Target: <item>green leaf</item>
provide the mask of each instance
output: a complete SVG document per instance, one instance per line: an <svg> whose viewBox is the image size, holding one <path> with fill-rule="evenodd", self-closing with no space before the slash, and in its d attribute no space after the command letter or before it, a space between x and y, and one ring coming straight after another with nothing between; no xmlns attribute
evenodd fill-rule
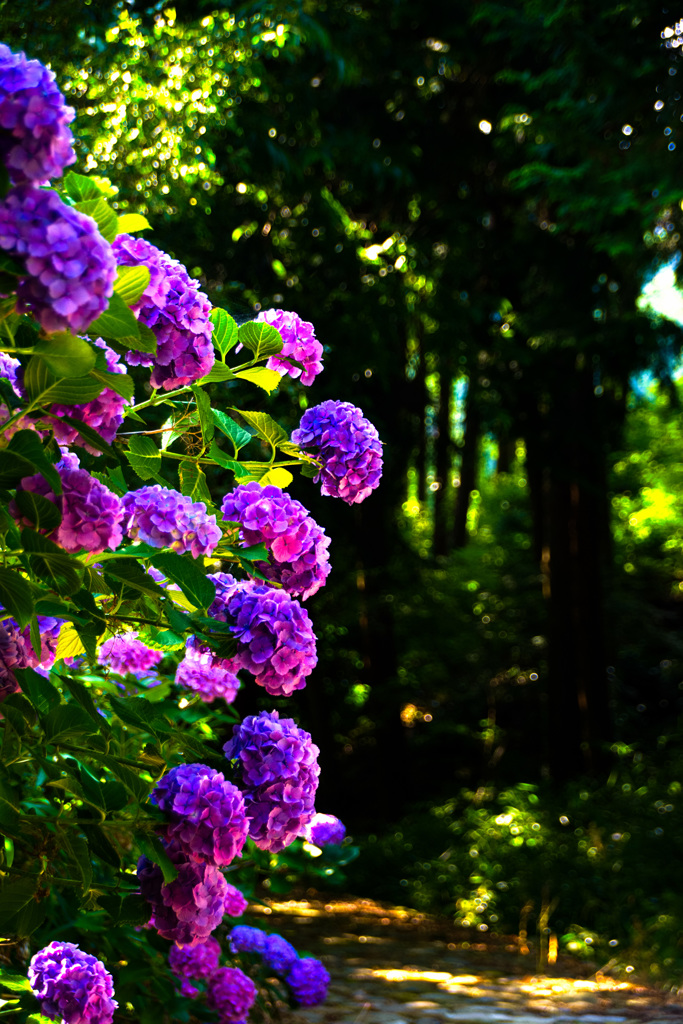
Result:
<svg viewBox="0 0 683 1024"><path fill-rule="evenodd" d="M173 881L177 878L178 871L166 852L160 840L156 836L139 832L136 835L137 842L142 854L161 868L165 883L169 883Z"/></svg>
<svg viewBox="0 0 683 1024"><path fill-rule="evenodd" d="M287 488L292 482L294 478L291 472L285 468L277 466L272 468L260 478L259 482L262 486L273 485L283 490Z"/></svg>
<svg viewBox="0 0 683 1024"><path fill-rule="evenodd" d="M44 716L61 704L61 698L59 692L51 682L31 668L13 670L24 695L29 699L40 715Z"/></svg>
<svg viewBox="0 0 683 1024"><path fill-rule="evenodd" d="M34 475L38 468L31 462L13 452L9 449L0 450L0 487L5 488L12 488L19 484L20 480L24 477Z"/></svg>
<svg viewBox="0 0 683 1024"><path fill-rule="evenodd" d="M10 613L17 621L21 629L27 624L34 612L33 599L31 589L28 583L18 572L0 567L0 603L6 611Z"/></svg>
<svg viewBox="0 0 683 1024"><path fill-rule="evenodd" d="M169 652L184 649L186 643L184 638L170 630L156 629L151 627L145 632L140 632L140 639L149 647L154 650Z"/></svg>
<svg viewBox="0 0 683 1024"><path fill-rule="evenodd" d="M283 349L283 341L281 335L274 326L265 322L250 321L241 325L238 330L238 341L253 353L254 359L258 359L278 353Z"/></svg>
<svg viewBox="0 0 683 1024"><path fill-rule="evenodd" d="M101 235L108 242L113 242L118 232L118 216L105 199L101 197L76 202L76 209L95 220Z"/></svg>
<svg viewBox="0 0 683 1024"><path fill-rule="evenodd" d="M197 407L204 445L207 446L211 443L214 435L214 422L212 414L211 402L209 397L203 389L195 385L191 385L191 389L195 399Z"/></svg>
<svg viewBox="0 0 683 1024"><path fill-rule="evenodd" d="M11 970L4 966L0 966L0 990L4 993L15 993L32 992L27 976Z"/></svg>
<svg viewBox="0 0 683 1024"><path fill-rule="evenodd" d="M285 430L274 420L268 414L261 412L246 411L239 409L235 409L249 425L254 428L257 435L276 447L282 442L289 442L289 436Z"/></svg>
<svg viewBox="0 0 683 1024"><path fill-rule="evenodd" d="M253 367L233 374L236 378L244 380L256 385L270 394L278 387L282 379L281 374L274 370L263 367Z"/></svg>
<svg viewBox="0 0 683 1024"><path fill-rule="evenodd" d="M168 623L173 631L180 635L191 629L192 625L190 617L176 606L173 601L169 599L164 604L164 609Z"/></svg>
<svg viewBox="0 0 683 1024"><path fill-rule="evenodd" d="M222 433L232 440L237 451L246 445L251 439L252 435L247 431L241 427L226 413L221 410L212 409L215 424Z"/></svg>
<svg viewBox="0 0 683 1024"><path fill-rule="evenodd" d="M33 401L53 384L55 383L55 377L49 369L44 360L37 356L32 356L27 365L24 374L24 385L28 399Z"/></svg>
<svg viewBox="0 0 683 1024"><path fill-rule="evenodd" d="M40 883L37 875L19 878L4 877L0 892L0 922L3 926L25 906L33 900Z"/></svg>
<svg viewBox="0 0 683 1024"><path fill-rule="evenodd" d="M8 450L30 461L50 484L55 494L62 494L61 478L36 432L31 430L22 430L13 435L8 446Z"/></svg>
<svg viewBox="0 0 683 1024"><path fill-rule="evenodd" d="M9 718L16 729L15 722L18 722L17 715L28 725L31 726L35 724L37 716L34 707L23 694L15 693L6 697L3 702L3 715ZM14 718L9 712L11 708L15 713Z"/></svg>
<svg viewBox="0 0 683 1024"><path fill-rule="evenodd" d="M239 555L242 560L250 561L268 561L268 551L263 543L259 543L246 548L239 549Z"/></svg>
<svg viewBox="0 0 683 1024"><path fill-rule="evenodd" d="M38 342L33 349L34 355L39 356L46 364L51 372L59 378L76 378L84 376L95 366L96 354L94 347L86 341L67 332L61 332L50 335L49 339Z"/></svg>
<svg viewBox="0 0 683 1024"><path fill-rule="evenodd" d="M223 309L216 307L211 311L210 318L213 325L212 340L214 345L224 357L237 343L238 339L238 326L234 319Z"/></svg>
<svg viewBox="0 0 683 1024"><path fill-rule="evenodd" d="M205 474L198 464L189 460L185 460L180 463L179 472L180 487L182 494L189 496L195 501L202 501L206 503L211 503L211 495L206 482L206 478Z"/></svg>
<svg viewBox="0 0 683 1024"><path fill-rule="evenodd" d="M200 384L207 384L226 380L235 379L235 374L223 362L216 362L210 371L202 378L197 382Z"/></svg>
<svg viewBox="0 0 683 1024"><path fill-rule="evenodd" d="M124 558L109 559L102 564L105 575L120 581L144 594L149 594L159 597L166 597L166 593L134 558ZM157 549L151 549L156 553Z"/></svg>
<svg viewBox="0 0 683 1024"><path fill-rule="evenodd" d="M136 266L122 266L117 269L117 277L114 284L114 292L119 295L128 306L134 305L138 300L149 284L151 275L148 267L141 265Z"/></svg>
<svg viewBox="0 0 683 1024"><path fill-rule="evenodd" d="M64 177L63 184L67 195L76 202L80 202L86 200L96 200L102 197L102 191L94 180L84 175L79 174L73 171L68 171Z"/></svg>
<svg viewBox="0 0 683 1024"><path fill-rule="evenodd" d="M228 457L214 442L208 454L211 459L219 465L233 472L238 476L242 471L241 464L233 459Z"/></svg>
<svg viewBox="0 0 683 1024"><path fill-rule="evenodd" d="M108 701L113 711L125 724L141 730L158 738L157 732L168 732L169 726L160 715L143 697L121 698L110 694Z"/></svg>
<svg viewBox="0 0 683 1024"><path fill-rule="evenodd" d="M157 351L157 341L155 333L148 327L145 324L138 322L139 337L139 341L134 347L139 351L148 354L156 355Z"/></svg>
<svg viewBox="0 0 683 1024"><path fill-rule="evenodd" d="M68 595L80 588L83 569L77 560L72 558L49 539L28 528L21 530L21 537L24 550L28 555L31 567L37 577L61 594Z"/></svg>
<svg viewBox="0 0 683 1024"><path fill-rule="evenodd" d="M16 503L23 518L29 520L36 530L44 530L48 533L59 526L62 520L61 512L53 502L39 494L19 488L16 492ZM5 603L0 598L0 603Z"/></svg>
<svg viewBox="0 0 683 1024"><path fill-rule="evenodd" d="M110 916L113 924L117 926L122 925L140 926L146 924L149 920L152 912L150 904L141 894L127 894L122 897L117 895L98 896L98 903Z"/></svg>
<svg viewBox="0 0 683 1024"><path fill-rule="evenodd" d="M99 713L91 694L90 689L78 680L68 675L64 675L61 677L63 685L69 690L71 695L97 725L98 730L103 729L108 725Z"/></svg>
<svg viewBox="0 0 683 1024"><path fill-rule="evenodd" d="M132 400L134 396L134 382L132 377L128 373L120 374L111 372L95 368L90 371L89 375L128 401Z"/></svg>
<svg viewBox="0 0 683 1024"><path fill-rule="evenodd" d="M62 831L60 838L68 856L77 869L81 878L82 892L87 892L90 888L92 880L92 865L90 853L87 842L84 838L74 832L72 829Z"/></svg>
<svg viewBox="0 0 683 1024"><path fill-rule="evenodd" d="M108 442L92 427L78 418L63 414L58 417L54 416L53 418L72 427L78 431L78 437L69 444L84 448L86 444L95 449L96 451L105 453L115 458L116 454L114 450Z"/></svg>
<svg viewBox="0 0 683 1024"><path fill-rule="evenodd" d="M91 735L99 731L98 725L94 723L89 714L80 706L63 704L52 709L45 718L43 723L47 741L56 745L83 735Z"/></svg>
<svg viewBox="0 0 683 1024"><path fill-rule="evenodd" d="M123 764L113 756L104 753L88 752L90 758L105 766L134 797L139 803L143 803L148 799L150 791L150 784L141 778L127 766Z"/></svg>
<svg viewBox="0 0 683 1024"><path fill-rule="evenodd" d="M111 865L118 869L121 863L119 854L103 830L100 826L90 824L80 823L80 826L87 840L90 850L98 857L106 863Z"/></svg>
<svg viewBox="0 0 683 1024"><path fill-rule="evenodd" d="M152 227L143 215L136 213L126 213L118 216L118 234L137 232Z"/></svg>
<svg viewBox="0 0 683 1024"><path fill-rule="evenodd" d="M44 406L54 403L61 403L69 405L85 404L98 396L104 388L103 384L88 376L59 380L53 384L37 398L36 404Z"/></svg>
<svg viewBox="0 0 683 1024"><path fill-rule="evenodd" d="M115 293L110 298L108 307L90 326L89 330L92 335L114 340L126 348L142 351L147 351L140 343L140 332L138 322L134 315L121 297Z"/></svg>
<svg viewBox="0 0 683 1024"><path fill-rule="evenodd" d="M215 587L213 583L199 568L199 563L190 556L182 556L172 552L158 554L150 558L150 563L164 573L170 580L178 585L185 596L196 608L205 609L215 600Z"/></svg>
<svg viewBox="0 0 683 1024"><path fill-rule="evenodd" d="M153 479L165 485L159 474L161 467L161 454L155 443L151 438L146 436L134 435L129 439L129 447L125 454L131 466L138 476L143 480Z"/></svg>

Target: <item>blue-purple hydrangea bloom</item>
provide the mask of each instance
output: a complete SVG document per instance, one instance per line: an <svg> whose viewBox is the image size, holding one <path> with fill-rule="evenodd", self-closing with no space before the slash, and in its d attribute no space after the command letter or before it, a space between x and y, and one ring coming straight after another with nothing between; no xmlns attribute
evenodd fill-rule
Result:
<svg viewBox="0 0 683 1024"><path fill-rule="evenodd" d="M277 934L271 934L267 936L262 954L262 959L265 965L276 974L283 975L287 973L298 956L296 949L285 939Z"/></svg>
<svg viewBox="0 0 683 1024"><path fill-rule="evenodd" d="M67 942L54 941L33 956L28 969L28 980L34 995L41 1003L40 1012L51 1019L61 1018L64 1024L110 1024L118 1004L113 998L114 994L112 978L102 962L95 957L82 951L77 945Z"/></svg>
<svg viewBox="0 0 683 1024"><path fill-rule="evenodd" d="M223 748L227 758L237 760L249 823L249 834L259 848L279 852L294 841L314 814L314 802L320 771L317 761L319 750L307 732L297 727L292 719L280 720L277 711L248 717L233 729L233 737Z"/></svg>
<svg viewBox="0 0 683 1024"><path fill-rule="evenodd" d="M55 439L61 444L69 445L73 444L83 447L92 454L99 455L100 451L84 439L77 428L63 421L60 417L66 416L82 422L93 429L108 443L112 443L124 418L124 408L130 402L108 386L97 397L82 405L52 405L50 410L52 415L59 418L52 421ZM107 372L115 374L125 374L126 368L119 360L118 354L101 339L96 339L94 344L103 350L107 367Z"/></svg>
<svg viewBox="0 0 683 1024"><path fill-rule="evenodd" d="M218 1013L220 1024L245 1024L250 1010L257 997L257 990L253 981L238 968L221 967L210 978L207 988L207 1006Z"/></svg>
<svg viewBox="0 0 683 1024"><path fill-rule="evenodd" d="M330 845L340 845L344 840L346 833L346 828L339 818L333 815L316 813L311 820L305 827L302 833L302 837L311 843L319 847Z"/></svg>
<svg viewBox="0 0 683 1024"><path fill-rule="evenodd" d="M225 496L222 505L223 519L239 523L241 540L248 545L264 543L270 554L269 561L256 563L259 570L271 580L280 584L290 594L305 599L316 592L324 583L330 571L328 548L330 541L323 530L312 518L302 504L275 485L262 486L253 481L238 487Z"/></svg>
<svg viewBox="0 0 683 1024"><path fill-rule="evenodd" d="M62 174L65 167L73 163L76 158L71 130L68 126L75 116L75 111L65 104L63 95L56 84L55 75L37 60L28 60L23 52L13 53L5 44L0 44L0 160L5 164L11 181L15 183L35 182L39 184Z"/></svg>
<svg viewBox="0 0 683 1024"><path fill-rule="evenodd" d="M222 698L228 703L232 703L240 686L239 678L221 662L217 662L210 650L200 651L188 645L183 659L178 665L175 678L176 684L197 693L205 703L211 703L217 698Z"/></svg>
<svg viewBox="0 0 683 1024"><path fill-rule="evenodd" d="M301 1006L310 1006L319 1004L325 1000L330 980L330 976L323 964L316 959L309 957L296 959L285 978L286 982L290 989L295 1002Z"/></svg>
<svg viewBox="0 0 683 1024"><path fill-rule="evenodd" d="M230 947L232 952L244 952L257 954L261 955L264 951L267 938L267 933L260 929L255 927L243 925L238 925L229 933Z"/></svg>
<svg viewBox="0 0 683 1024"><path fill-rule="evenodd" d="M269 323L278 330L283 340L283 348L279 353L270 357L267 362L267 367L276 371L283 375L288 374L293 378L300 378L300 383L306 386L310 385L323 368L322 362L323 348L315 336L313 324L302 320L295 312L273 309L269 309L258 314L255 321ZM292 360L301 365L296 366Z"/></svg>
<svg viewBox="0 0 683 1024"><path fill-rule="evenodd" d="M17 281L17 312L32 313L46 332L67 331L83 333L106 308L113 291L116 268L111 246L102 237L93 219L65 204L55 191L21 186L10 190L0 202L0 248L23 264L25 272Z"/></svg>
<svg viewBox="0 0 683 1024"><path fill-rule="evenodd" d="M193 860L217 866L227 866L236 857L240 855L248 834L244 800L241 791L216 770L200 764L184 764L171 769L161 778L151 796L150 800L171 817L166 834Z"/></svg>
<svg viewBox="0 0 683 1024"><path fill-rule="evenodd" d="M360 409L347 402L328 400L305 411L298 427L291 435L292 441L320 462L321 468L314 481L321 482L321 494L340 497L348 504L360 503L378 486L382 471L382 445L375 427L363 415Z"/></svg>
<svg viewBox="0 0 683 1024"><path fill-rule="evenodd" d="M195 558L211 555L222 536L221 530L216 524L216 515L207 515L206 506L203 502L194 502L188 497L175 490L156 484L131 491L122 498L125 511L124 530L131 539L143 541L154 547L168 547L179 553L191 552Z"/></svg>
<svg viewBox="0 0 683 1024"><path fill-rule="evenodd" d="M0 352L0 376L10 384L17 397L22 397L23 393L23 389L18 374L21 369L21 364L19 360L4 352Z"/></svg>
<svg viewBox="0 0 683 1024"><path fill-rule="evenodd" d="M206 375L212 368L215 358L211 337L212 325L210 319L211 305L206 295L200 291L197 282L192 279L184 266L145 240L122 234L115 239L113 246L118 264L124 266L145 265L151 272L150 282L138 300L131 307L137 318L155 334L158 346L156 355L132 351L126 353L126 361L131 365L152 366L151 383L153 387L168 390L186 385Z"/></svg>
<svg viewBox="0 0 683 1024"><path fill-rule="evenodd" d="M128 631L106 640L100 647L98 653L98 663L112 672L121 676L131 675L140 678L148 675L163 658L163 652L150 648L139 639L137 631Z"/></svg>

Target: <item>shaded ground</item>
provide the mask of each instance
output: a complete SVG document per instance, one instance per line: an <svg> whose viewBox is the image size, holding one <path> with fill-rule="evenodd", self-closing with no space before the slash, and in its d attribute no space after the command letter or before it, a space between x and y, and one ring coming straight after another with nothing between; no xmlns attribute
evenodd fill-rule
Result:
<svg viewBox="0 0 683 1024"><path fill-rule="evenodd" d="M683 1024L683 1003L680 997L612 978L574 961L561 959L551 968L536 972L536 954L520 952L519 943L495 937L471 945L472 936L452 928L449 922L367 900L334 899L327 902L319 900L266 901L264 907L251 907L251 912L264 914L263 927L286 937L299 950L323 960L332 978L328 1000L321 1006L284 1013L285 1024L404 1024L452 1022L463 1024L568 1024L578 1017L580 1024L614 1024L637 1021Z"/></svg>

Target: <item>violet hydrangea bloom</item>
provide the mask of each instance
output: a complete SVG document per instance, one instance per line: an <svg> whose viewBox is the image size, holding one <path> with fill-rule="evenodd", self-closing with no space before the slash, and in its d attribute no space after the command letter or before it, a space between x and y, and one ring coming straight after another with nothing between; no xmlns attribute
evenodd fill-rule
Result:
<svg viewBox="0 0 683 1024"><path fill-rule="evenodd" d="M114 239L113 248L118 264L124 266L145 265L151 272L150 282L138 300L131 307L137 318L155 334L158 346L156 355L132 351L127 352L125 357L129 365L153 366L150 380L153 387L168 390L186 385L206 375L212 368L215 358L211 337L212 325L210 319L211 305L206 295L200 291L197 282L192 279L184 266L144 239L123 234Z"/></svg>
<svg viewBox="0 0 683 1024"><path fill-rule="evenodd" d="M114 994L112 978L102 962L92 955L85 953L75 943L54 941L33 956L28 969L28 980L34 995L41 1003L40 1012L51 1019L61 1018L64 1024L110 1024L118 1004L113 998Z"/></svg>
<svg viewBox="0 0 683 1024"><path fill-rule="evenodd" d="M163 652L151 649L139 639L137 631L128 631L106 640L99 649L97 659L99 664L105 667L115 674L122 676L133 675L138 679L150 673L163 657Z"/></svg>
<svg viewBox="0 0 683 1024"><path fill-rule="evenodd" d="M269 323L278 330L283 340L283 348L279 353L270 357L267 362L267 367L276 371L283 375L288 374L293 378L300 378L301 384L309 386L323 369L322 361L323 347L315 336L313 325L303 320L294 312L275 309L269 309L258 314L255 321ZM292 360L296 361L300 366L295 365Z"/></svg>
<svg viewBox="0 0 683 1024"><path fill-rule="evenodd" d="M245 669L253 675L257 684L263 686L270 695L287 695L306 686L305 679L317 663L316 640L310 619L299 603L285 592L253 581L236 581L230 574L216 573L208 577L216 585L216 597L208 610L208 617L230 623L232 632L238 641L237 653L224 665L232 670Z"/></svg>
<svg viewBox="0 0 683 1024"><path fill-rule="evenodd" d="M240 855L248 834L244 800L241 791L217 771L202 764L183 764L173 768L162 777L150 797L151 801L170 816L171 821L166 833L193 861L226 867L236 857Z"/></svg>
<svg viewBox="0 0 683 1024"><path fill-rule="evenodd" d="M305 957L295 961L284 979L291 990L295 1002L301 1006L312 1006L321 1003L325 1000L330 980L330 976L323 964L315 958Z"/></svg>
<svg viewBox="0 0 683 1024"><path fill-rule="evenodd" d="M228 892L225 904L225 913L232 917L241 917L248 906L248 902L242 893L234 886L228 883Z"/></svg>
<svg viewBox="0 0 683 1024"><path fill-rule="evenodd" d="M314 479L321 484L321 494L340 497L348 504L360 503L378 486L382 470L382 445L375 427L363 415L360 409L347 402L329 400L305 410L298 428L291 435L292 441L319 461L322 467Z"/></svg>
<svg viewBox="0 0 683 1024"><path fill-rule="evenodd" d="M18 374L21 370L21 364L19 360L4 352L0 352L0 376L8 382L18 398L23 396L23 388L20 383Z"/></svg>
<svg viewBox="0 0 683 1024"><path fill-rule="evenodd" d="M240 537L248 545L264 543L270 554L269 563L257 562L257 567L270 579L280 584L290 594L305 599L315 593L324 583L330 571L328 548L330 541L323 530L312 518L302 504L275 485L262 486L254 481L237 487L223 498L222 509L224 519L240 523Z"/></svg>
<svg viewBox="0 0 683 1024"><path fill-rule="evenodd" d="M264 949L262 953L262 958L265 965L278 975L286 974L298 958L298 954L295 948L285 939L277 934L271 934L267 936Z"/></svg>
<svg viewBox="0 0 683 1024"><path fill-rule="evenodd" d="M0 249L24 264L25 275L19 278L17 288L17 312L33 314L46 332L67 331L82 333L106 308L113 291L116 268L111 246L105 241L93 219L65 204L55 191L27 186L20 186L10 190L0 202Z"/></svg>
<svg viewBox="0 0 683 1024"><path fill-rule="evenodd" d="M173 941L180 946L193 946L205 941L222 920L227 892L227 882L217 867L188 859L186 852L176 843L168 843L165 850L178 870L177 878L169 883L164 883L161 868L143 856L138 862L137 871L141 892L151 905L150 923L162 937Z"/></svg>
<svg viewBox="0 0 683 1024"><path fill-rule="evenodd" d="M240 682L234 673L221 662L217 662L210 651L200 651L188 645L183 659L178 665L175 678L175 683L198 694L204 703L211 703L217 698L222 698L228 703L232 703L240 686Z"/></svg>
<svg viewBox="0 0 683 1024"><path fill-rule="evenodd" d="M311 843L319 847L330 845L340 845L344 840L346 833L346 829L340 819L333 815L316 813L311 820L305 827L302 833L302 837Z"/></svg>
<svg viewBox="0 0 683 1024"><path fill-rule="evenodd" d="M244 925L237 925L229 934L230 948L233 953L238 952L244 952L258 954L262 954L265 948L266 941L268 937L264 931L258 928Z"/></svg>
<svg viewBox="0 0 683 1024"><path fill-rule="evenodd" d="M218 968L221 951L220 943L211 935L206 941L191 947L179 947L174 944L169 951L169 965L174 973L180 978L208 979Z"/></svg>
<svg viewBox="0 0 683 1024"><path fill-rule="evenodd" d="M50 411L56 417L68 416L73 419L79 420L96 431L108 443L112 443L124 418L124 409L129 401L107 386L96 398L82 405L52 405ZM68 445L77 444L96 456L101 454L100 450L91 445L82 437L77 428L59 419L52 421L55 439L61 444ZM108 373L125 374L126 368L119 360L118 354L101 339L96 339L94 344L104 350Z"/></svg>
<svg viewBox="0 0 683 1024"><path fill-rule="evenodd" d="M63 492L59 497L53 493L49 484L41 474L21 478L21 488L42 495L55 504L62 514L62 521L51 538L69 553L85 551L98 554L109 548L115 549L121 543L122 535L123 506L119 498L103 484L80 467L78 458L72 453L64 452L62 458L55 466L61 479ZM21 516L15 503L10 501L9 511L21 523Z"/></svg>
<svg viewBox="0 0 683 1024"><path fill-rule="evenodd" d="M18 629L10 626L7 620L0 624L0 702L8 696L19 691L19 686L14 673L14 669L26 668L29 664L29 658L24 640Z"/></svg>
<svg viewBox="0 0 683 1024"><path fill-rule="evenodd" d="M238 968L221 967L213 974L208 983L207 990L207 1005L218 1013L220 1024L246 1024L248 1013L256 999L257 990L253 981Z"/></svg>
<svg viewBox="0 0 683 1024"><path fill-rule="evenodd" d="M292 719L280 719L277 711L247 717L233 729L233 737L223 748L227 758L237 760L249 823L249 834L259 848L279 852L294 841L314 814L314 802L320 771L317 761L319 750L307 732L297 727Z"/></svg>
<svg viewBox="0 0 683 1024"><path fill-rule="evenodd" d="M6 166L11 181L18 184L30 181L39 183L62 175L64 168L76 160L71 131L68 126L75 116L74 109L66 105L53 73L37 60L28 60L23 52L13 53L5 44L0 44L0 159Z"/></svg>
<svg viewBox="0 0 683 1024"><path fill-rule="evenodd" d="M154 547L168 547L181 554L190 551L195 558L211 555L222 536L221 530L216 524L216 515L207 515L205 502L197 502L175 490L156 484L129 492L122 498L125 511L124 530L131 539L143 541Z"/></svg>

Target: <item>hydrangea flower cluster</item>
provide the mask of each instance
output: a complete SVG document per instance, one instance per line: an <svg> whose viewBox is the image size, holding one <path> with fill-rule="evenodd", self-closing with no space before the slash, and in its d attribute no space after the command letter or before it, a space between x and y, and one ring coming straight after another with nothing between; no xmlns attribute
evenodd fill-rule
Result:
<svg viewBox="0 0 683 1024"><path fill-rule="evenodd" d="M321 494L342 498L348 505L361 502L378 486L382 470L382 445L375 427L363 415L360 409L347 402L329 400L305 410L298 428L291 435L292 441L320 461L321 467L315 478L315 482L321 482Z"/></svg>
<svg viewBox="0 0 683 1024"><path fill-rule="evenodd" d="M192 947L179 947L174 944L169 951L169 965L174 973L179 977L206 980L218 969L221 952L221 946L215 938L209 937L205 942L199 943Z"/></svg>
<svg viewBox="0 0 683 1024"><path fill-rule="evenodd" d="M20 361L7 353L1 351L0 356L0 376L10 384L17 397L22 397L23 393L23 389L20 384L18 374L21 369Z"/></svg>
<svg viewBox="0 0 683 1024"><path fill-rule="evenodd" d="M241 791L217 771L202 764L183 764L168 771L157 784L150 798L153 803L170 816L171 821L167 828L167 836L194 861L219 866L227 866L236 857L240 855L248 834L244 800Z"/></svg>
<svg viewBox="0 0 683 1024"><path fill-rule="evenodd" d="M124 508L119 498L103 484L81 468L77 457L71 453L64 453L56 468L61 479L63 492L61 496L56 496L52 491L49 484L41 474L21 478L21 488L42 495L54 503L62 513L62 521L52 537L66 552L75 553L83 551L99 554L107 548L116 548L121 543ZM21 518L15 503L11 501L8 509L19 522Z"/></svg>
<svg viewBox="0 0 683 1024"><path fill-rule="evenodd" d="M286 982L296 1003L301 1006L311 1006L319 1004L325 1000L330 980L330 975L322 963L318 960L310 957L296 959L285 978Z"/></svg>
<svg viewBox="0 0 683 1024"><path fill-rule="evenodd" d="M118 1004L113 998L114 994L112 978L102 962L95 957L82 951L77 945L67 942L54 941L33 956L28 971L28 980L33 993L41 1003L40 1012L51 1019L61 1018L64 1024L110 1024Z"/></svg>
<svg viewBox="0 0 683 1024"><path fill-rule="evenodd" d="M19 688L13 669L35 668L50 668L54 661L61 624L61 620L49 617L37 616L41 647L39 652L35 652L31 641L29 625L20 630L17 622L11 617L0 622L0 701L12 693L18 692Z"/></svg>
<svg viewBox="0 0 683 1024"><path fill-rule="evenodd" d="M73 444L83 447L93 455L101 455L100 450L91 445L82 437L77 428L68 424L58 417L66 416L79 420L96 431L108 443L112 443L124 418L124 409L129 401L107 386L96 398L82 405L51 405L51 414L58 418L53 421L54 436L60 444L69 445ZM103 350L108 373L125 374L126 368L119 360L118 354L101 339L96 339L94 344Z"/></svg>
<svg viewBox="0 0 683 1024"><path fill-rule="evenodd" d="M114 239L113 248L118 264L124 266L145 265L151 272L150 282L136 303L131 307L137 318L156 335L158 346L156 356L139 352L126 352L126 361L131 365L153 366L150 380L153 387L168 390L186 385L206 375L212 368L215 358L211 337L213 327L210 318L211 306L207 296L203 294L184 266L145 240L123 234Z"/></svg>
<svg viewBox="0 0 683 1024"><path fill-rule="evenodd" d="M122 498L125 511L124 530L131 539L143 541L154 547L168 547L179 553L191 552L195 558L211 555L222 536L221 530L216 524L216 515L207 515L206 506L203 502L195 502L175 490L156 484L131 491Z"/></svg>
<svg viewBox="0 0 683 1024"><path fill-rule="evenodd" d="M228 759L237 759L249 822L249 834L259 848L278 853L297 838L314 813L314 802L320 770L317 761L319 750L312 742L310 734L301 729L290 719L280 720L277 710L248 717L233 729L233 738L225 744L223 749Z"/></svg>
<svg viewBox="0 0 683 1024"><path fill-rule="evenodd" d="M168 843L165 850L178 870L177 878L169 883L164 883L161 868L143 856L139 860L137 870L142 895L149 901L152 910L150 923L161 936L170 940L181 946L193 946L206 941L224 917L227 889L227 882L217 867L187 859L186 851L176 843Z"/></svg>
<svg viewBox="0 0 683 1024"><path fill-rule="evenodd" d="M271 934L266 937L265 945L261 955L265 965L276 974L285 976L299 956L296 950L286 939L277 934Z"/></svg>
<svg viewBox="0 0 683 1024"><path fill-rule="evenodd" d="M237 653L226 666L235 670L244 668L254 676L256 683L263 686L270 695L288 695L305 686L305 678L317 664L316 640L311 621L299 603L283 591L252 581L242 582L225 573L216 573L208 577L216 586L216 598L207 611L209 617L230 623L232 631L238 641Z"/></svg>
<svg viewBox="0 0 683 1024"><path fill-rule="evenodd" d="M10 190L0 204L0 248L23 263L26 275L19 278L17 289L17 312L32 313L46 332L62 331L83 333L106 308L113 291L116 267L111 247L101 235L94 220L64 203L55 191L26 186L19 186Z"/></svg>
<svg viewBox="0 0 683 1024"><path fill-rule="evenodd" d="M241 917L248 906L248 901L240 891L234 886L228 883L228 890L225 905L225 913L230 916L235 917Z"/></svg>
<svg viewBox="0 0 683 1024"><path fill-rule="evenodd" d="M238 968L221 967L213 974L209 982L207 992L207 1005L218 1013L220 1024L246 1024L248 1013L256 999L257 990L252 980Z"/></svg>
<svg viewBox="0 0 683 1024"><path fill-rule="evenodd" d="M151 649L139 639L137 631L128 631L106 640L98 650L98 663L114 673L121 676L132 675L139 679L149 674L163 658L163 652Z"/></svg>
<svg viewBox="0 0 683 1024"><path fill-rule="evenodd" d="M255 480L237 487L225 497L222 504L223 519L240 523L240 538L248 545L264 543L271 555L268 563L257 563L258 568L270 579L280 584L288 593L305 599L315 593L324 583L330 571L328 548L330 541L323 530L312 518L302 504L275 485L260 486Z"/></svg>
<svg viewBox="0 0 683 1024"><path fill-rule="evenodd" d="M30 182L41 183L49 179L61 176L65 167L73 163L76 158L71 131L68 126L75 116L75 111L65 104L63 96L56 83L55 75L37 60L28 60L23 52L13 53L5 44L0 44L0 158L7 168L10 179L15 184Z"/></svg>
<svg viewBox="0 0 683 1024"><path fill-rule="evenodd" d="M217 662L210 651L202 652L188 645L183 659L178 666L175 678L175 683L198 694L205 703L211 703L217 698L222 698L228 703L234 702L240 683L236 675L221 663Z"/></svg>
<svg viewBox="0 0 683 1024"><path fill-rule="evenodd" d="M315 336L313 324L302 320L295 312L273 309L269 309L258 314L255 321L269 323L277 329L283 340L283 350L268 359L267 366L283 375L289 374L292 378L299 378L302 385L309 386L323 369L322 361L323 347ZM295 365L292 360L301 365Z"/></svg>
<svg viewBox="0 0 683 1024"><path fill-rule="evenodd" d="M340 819L333 815L316 813L311 820L305 827L302 833L302 837L311 843L319 847L330 845L340 845L344 840L346 833L346 829Z"/></svg>
<svg viewBox="0 0 683 1024"><path fill-rule="evenodd" d="M231 952L244 952L258 954L262 954L265 948L267 933L258 928L244 925L240 925L233 928L229 935Z"/></svg>
<svg viewBox="0 0 683 1024"><path fill-rule="evenodd" d="M297 951L288 941L276 934L268 934L260 929L246 926L236 926L229 934L230 948L233 953L244 952L260 956L268 968L284 979L298 1005L313 1006L325 1000L330 979L329 973L321 962L313 958L299 958Z"/></svg>

